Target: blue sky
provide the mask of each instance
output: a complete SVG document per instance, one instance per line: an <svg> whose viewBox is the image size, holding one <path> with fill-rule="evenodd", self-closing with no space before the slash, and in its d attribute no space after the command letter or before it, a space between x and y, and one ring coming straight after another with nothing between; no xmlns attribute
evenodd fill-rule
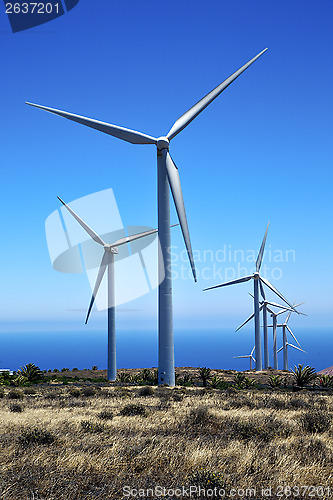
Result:
<svg viewBox="0 0 333 500"><path fill-rule="evenodd" d="M157 227L155 146L135 146L25 105L27 100L135 129L156 136L166 134L176 119L209 91L264 48L270 49L183 131L172 142L170 150L180 172L193 248L198 256L199 283L195 284L191 278L174 280L174 305L175 327L234 327L252 312L251 283L203 293L201 289L224 281L226 268L237 273L239 265L251 271L251 265L240 261L219 263L223 279L213 273L214 265L206 256L225 249L258 251L267 223L270 219L267 249L285 256L289 249L295 257L287 262L270 262L266 252L267 276L290 300L304 301L308 317L296 318L299 326L330 326L332 309L332 75L332 21L333 4L330 0L258 1L240 0L173 1L134 0L89 2L81 0L77 7L60 18L34 29L12 34L2 5L0 11L1 77L1 212L2 216L1 275L2 291L0 322L43 322L50 330L55 321L72 328L81 327L91 292L86 276L57 273L51 266L46 245L44 223L49 214L59 207L57 194L67 202L109 187L113 189L124 224ZM117 315L119 328L156 326L156 291L132 303ZM184 247L179 230L172 234L179 260ZM102 311L92 316L88 331L106 320ZM280 279L275 279L269 274L277 266ZM172 220L176 223L176 213L172 206ZM205 268L207 279L200 276Z"/></svg>

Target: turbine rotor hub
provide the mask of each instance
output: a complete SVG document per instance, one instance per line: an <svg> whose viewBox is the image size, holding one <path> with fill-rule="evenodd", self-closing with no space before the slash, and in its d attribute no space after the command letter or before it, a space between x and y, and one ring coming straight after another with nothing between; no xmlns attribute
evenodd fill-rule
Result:
<svg viewBox="0 0 333 500"><path fill-rule="evenodd" d="M169 139L166 137L162 136L157 139L157 148L160 150L165 149L169 149Z"/></svg>
<svg viewBox="0 0 333 500"><path fill-rule="evenodd" d="M258 280L260 276L259 273L260 272L255 272L253 276L255 280L256 278Z"/></svg>

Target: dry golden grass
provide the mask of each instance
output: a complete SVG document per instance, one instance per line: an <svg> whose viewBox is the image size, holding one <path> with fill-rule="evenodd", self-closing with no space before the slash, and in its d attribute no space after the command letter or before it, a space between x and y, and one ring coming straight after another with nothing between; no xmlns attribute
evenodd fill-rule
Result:
<svg viewBox="0 0 333 500"><path fill-rule="evenodd" d="M24 394L23 399L13 400L7 396L11 389L7 387L0 401L1 449L0 480L0 500L118 499L126 498L123 489L126 485L132 488L153 488L158 485L170 488L193 486L225 488L227 499L231 488L256 488L256 498L261 498L260 488L271 485L274 492L278 486L291 486L314 485L333 488L333 430L331 418L333 407L333 396L329 393L303 392L263 389L240 390L215 390L199 388L153 388L153 394L146 396L140 395L140 388L112 386L97 387L96 394L91 396L71 395L71 385L36 386L34 394ZM314 495L315 498L331 498L327 496ZM273 494L270 498L287 498ZM305 494L297 498L314 498ZM169 495L163 498L178 498Z"/></svg>

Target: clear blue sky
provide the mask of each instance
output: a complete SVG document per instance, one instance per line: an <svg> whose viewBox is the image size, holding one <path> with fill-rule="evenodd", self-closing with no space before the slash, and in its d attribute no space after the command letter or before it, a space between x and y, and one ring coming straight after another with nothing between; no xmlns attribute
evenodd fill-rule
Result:
<svg viewBox="0 0 333 500"><path fill-rule="evenodd" d="M213 269L213 261L202 262L204 251L216 252L224 248L258 251L267 223L271 220L266 249L294 252L295 259L277 264L282 273L281 279L275 281L267 270L267 276L291 300L304 301L308 318L297 319L299 326L330 326L332 310L332 127L333 49L332 30L333 4L331 0L233 0L179 1L133 0L89 2L82 0L71 12L45 25L12 35L2 4L0 9L1 79L1 261L1 298L0 321L46 321L53 329L59 322L80 327L91 294L85 275L66 275L52 270L45 240L44 223L49 214L59 207L57 195L69 201L106 188L113 188L125 225L157 226L155 146L135 146L25 105L27 100L132 128L157 136L166 134L176 119L204 95L265 47L269 50L183 131L172 142L170 150L180 172L193 248L200 256L198 271ZM175 327L236 326L251 312L250 283L202 294L202 288L223 282L213 275L194 284L190 277L174 281ZM156 326L156 291L129 305L139 311L123 311L118 314L120 328L141 325ZM179 256L184 248L180 231L173 232L173 241ZM223 269L251 265L237 261L218 264ZM104 319L104 313L94 314L89 329ZM268 252L263 263L272 266ZM172 206L172 220L176 223L176 214Z"/></svg>

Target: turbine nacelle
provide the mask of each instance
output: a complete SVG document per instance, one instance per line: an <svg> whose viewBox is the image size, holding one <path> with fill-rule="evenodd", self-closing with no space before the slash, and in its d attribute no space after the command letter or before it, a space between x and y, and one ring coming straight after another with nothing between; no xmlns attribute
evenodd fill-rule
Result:
<svg viewBox="0 0 333 500"><path fill-rule="evenodd" d="M118 254L118 248L111 245L104 245L104 250L110 253L114 254Z"/></svg>
<svg viewBox="0 0 333 500"><path fill-rule="evenodd" d="M253 275L253 279L259 280L260 278L259 272L255 272Z"/></svg>
<svg viewBox="0 0 333 500"><path fill-rule="evenodd" d="M157 139L157 148L158 150L169 149L169 139L166 137L162 136Z"/></svg>

